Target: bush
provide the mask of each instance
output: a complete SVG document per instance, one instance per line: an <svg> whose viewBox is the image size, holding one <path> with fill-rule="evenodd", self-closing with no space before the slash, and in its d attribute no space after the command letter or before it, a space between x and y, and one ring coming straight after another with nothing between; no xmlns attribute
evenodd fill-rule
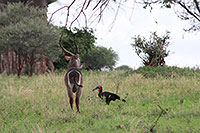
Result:
<svg viewBox="0 0 200 133"><path fill-rule="evenodd" d="M169 44L169 38L170 40L169 33L170 32L166 32L166 35L160 37L155 33L157 32L153 32L149 38L149 40L148 40L145 38L138 35L138 36L133 37L134 42L135 43L131 44L134 49L135 47L135 51L137 55L141 58L144 65L147 66L164 66L165 64L165 60L164 60L169 54L169 50L168 52L167 48Z"/></svg>
<svg viewBox="0 0 200 133"><path fill-rule="evenodd" d="M121 66L120 66L114 69L116 70L129 71L133 69L127 65L123 65Z"/></svg>
<svg viewBox="0 0 200 133"><path fill-rule="evenodd" d="M181 68L173 66L165 66L161 67L161 66L154 67L148 66L150 67L145 66L143 67L141 67L136 70L131 71L127 72L130 74L133 73L142 74L144 77L149 78L153 78L159 76L165 77L167 78L176 77L180 77L184 76L187 77L191 77L195 76L200 77L200 73L199 72L195 72L192 70L188 68Z"/></svg>

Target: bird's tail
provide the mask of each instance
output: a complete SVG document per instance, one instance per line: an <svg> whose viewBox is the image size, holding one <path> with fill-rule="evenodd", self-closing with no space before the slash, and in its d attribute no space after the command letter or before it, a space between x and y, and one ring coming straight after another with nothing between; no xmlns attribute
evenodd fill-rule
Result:
<svg viewBox="0 0 200 133"><path fill-rule="evenodd" d="M126 100L124 99L121 100L124 102L126 102Z"/></svg>

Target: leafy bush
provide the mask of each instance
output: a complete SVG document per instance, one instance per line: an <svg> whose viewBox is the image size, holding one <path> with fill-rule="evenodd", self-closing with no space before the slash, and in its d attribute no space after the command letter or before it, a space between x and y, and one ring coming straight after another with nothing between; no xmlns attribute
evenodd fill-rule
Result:
<svg viewBox="0 0 200 133"><path fill-rule="evenodd" d="M153 32L150 36L148 41L146 38L139 36L139 35L132 38L134 42L134 43L131 44L134 49L135 47L135 51L137 55L141 58L144 65L147 66L161 66L165 65L165 61L164 58L166 58L169 54L169 50L168 52L167 48L169 44L169 38L170 40L169 33L170 32L166 32L166 35L159 37L156 32Z"/></svg>

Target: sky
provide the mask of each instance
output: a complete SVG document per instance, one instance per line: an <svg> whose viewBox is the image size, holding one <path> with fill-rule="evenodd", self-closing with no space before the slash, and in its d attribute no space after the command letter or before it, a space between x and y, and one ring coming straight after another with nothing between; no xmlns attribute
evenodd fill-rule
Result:
<svg viewBox="0 0 200 133"><path fill-rule="evenodd" d="M162 8L160 6L154 6L153 10L150 13L150 9L144 9L140 6L136 4L131 0L122 4L115 21L116 10L118 5L114 3L108 7L105 11L101 21L99 23L97 20L93 22L94 18L88 21L88 27L94 29L97 40L95 45L99 46L103 46L107 48L111 48L119 55L119 59L116 66L127 65L135 69L142 66L142 62L133 49L131 45L133 42L132 37L139 35L144 37L149 38L150 33L156 31L160 35L165 35L166 31L170 31L170 44L168 48L170 51L170 55L165 59L166 65L172 66L185 67L200 67L200 32L190 33L183 32L183 28L189 28L190 25L189 22L181 20L177 17L174 11L174 7L170 9ZM63 9L53 15L52 22L54 25L63 26L66 21L66 9ZM55 2L50 4L48 8L48 17L50 18L51 14L58 9L64 6L69 4L70 0L58 0ZM80 27L80 28L85 26L85 21L80 16L79 22L75 23L72 27ZM72 14L76 12L79 2L74 7L70 8L70 13ZM87 14L91 16L92 10L88 10ZM73 14L69 19L69 23L73 20Z"/></svg>

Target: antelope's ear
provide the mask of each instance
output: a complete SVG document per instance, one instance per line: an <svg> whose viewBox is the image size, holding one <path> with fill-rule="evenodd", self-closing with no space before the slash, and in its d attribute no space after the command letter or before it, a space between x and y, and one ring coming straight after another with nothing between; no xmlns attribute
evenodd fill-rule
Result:
<svg viewBox="0 0 200 133"><path fill-rule="evenodd" d="M64 56L64 58L68 61L72 58L69 56Z"/></svg>

